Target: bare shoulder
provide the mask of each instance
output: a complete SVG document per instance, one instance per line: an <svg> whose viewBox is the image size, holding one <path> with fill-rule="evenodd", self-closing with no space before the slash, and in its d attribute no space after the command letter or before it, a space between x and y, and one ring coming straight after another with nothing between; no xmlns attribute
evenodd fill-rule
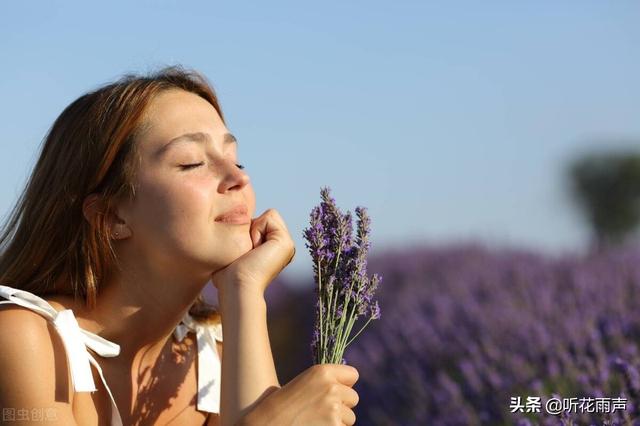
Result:
<svg viewBox="0 0 640 426"><path fill-rule="evenodd" d="M0 363L0 406L17 410L26 410L37 413L46 412L55 417L47 424L75 424L72 409L73 392L63 344L53 325L42 316L26 308L16 305L2 304L0 308Z"/></svg>

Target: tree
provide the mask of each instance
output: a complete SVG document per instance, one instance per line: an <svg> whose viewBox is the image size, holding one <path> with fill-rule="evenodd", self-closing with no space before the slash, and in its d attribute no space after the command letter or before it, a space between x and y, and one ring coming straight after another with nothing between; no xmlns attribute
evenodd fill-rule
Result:
<svg viewBox="0 0 640 426"><path fill-rule="evenodd" d="M637 226L640 221L640 153L634 152L610 152L608 153L591 153L577 158L570 166L570 174L573 192L592 228L594 235L594 245L599 248L623 243Z"/></svg>

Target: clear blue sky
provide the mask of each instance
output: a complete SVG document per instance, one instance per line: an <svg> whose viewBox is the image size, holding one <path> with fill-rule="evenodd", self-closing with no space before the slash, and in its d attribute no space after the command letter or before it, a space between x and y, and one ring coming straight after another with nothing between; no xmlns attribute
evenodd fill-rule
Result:
<svg viewBox="0 0 640 426"><path fill-rule="evenodd" d="M577 152L598 145L640 143L640 3L633 1L428 2L424 1L227 2L147 1L71 2L4 2L0 8L0 214L8 214L34 163L42 137L64 107L85 92L129 72L143 72L178 63L204 73L218 91L229 129L239 138L239 155L256 188L259 212L271 207L280 210L297 242L298 256L287 272L312 273L301 235L322 185L330 185L340 206L350 210L362 204L371 210L374 249L420 242L431 244L471 239L556 252L579 249L587 240L589 231L570 203L565 189L564 164Z"/></svg>

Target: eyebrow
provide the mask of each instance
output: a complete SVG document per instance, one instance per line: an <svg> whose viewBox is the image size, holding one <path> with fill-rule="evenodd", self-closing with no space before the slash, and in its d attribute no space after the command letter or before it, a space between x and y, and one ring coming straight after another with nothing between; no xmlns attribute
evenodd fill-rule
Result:
<svg viewBox="0 0 640 426"><path fill-rule="evenodd" d="M200 132L195 132L193 133L187 133L179 136L172 139L166 144L157 151L156 155L159 156L163 155L168 149L171 145L180 142L195 142L201 144L213 141L211 137L208 133ZM229 133L225 133L223 136L223 143L226 145L234 143L237 145L237 140L233 134Z"/></svg>

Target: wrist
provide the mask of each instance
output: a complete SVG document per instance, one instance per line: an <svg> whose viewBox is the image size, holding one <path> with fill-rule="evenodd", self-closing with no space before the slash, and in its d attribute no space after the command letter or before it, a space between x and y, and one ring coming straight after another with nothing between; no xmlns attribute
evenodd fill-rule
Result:
<svg viewBox="0 0 640 426"><path fill-rule="evenodd" d="M266 300L263 292L257 289L238 285L239 286L228 287L218 292L218 296L219 306L223 315L225 311L233 311L237 312L238 308L247 307L247 311L254 311L258 308L264 307L266 311Z"/></svg>
<svg viewBox="0 0 640 426"><path fill-rule="evenodd" d="M275 401L278 395L272 395L282 388L280 385L270 387L261 398L260 397L238 422L237 426L276 426L282 424L279 420L277 414L281 407L281 403Z"/></svg>

